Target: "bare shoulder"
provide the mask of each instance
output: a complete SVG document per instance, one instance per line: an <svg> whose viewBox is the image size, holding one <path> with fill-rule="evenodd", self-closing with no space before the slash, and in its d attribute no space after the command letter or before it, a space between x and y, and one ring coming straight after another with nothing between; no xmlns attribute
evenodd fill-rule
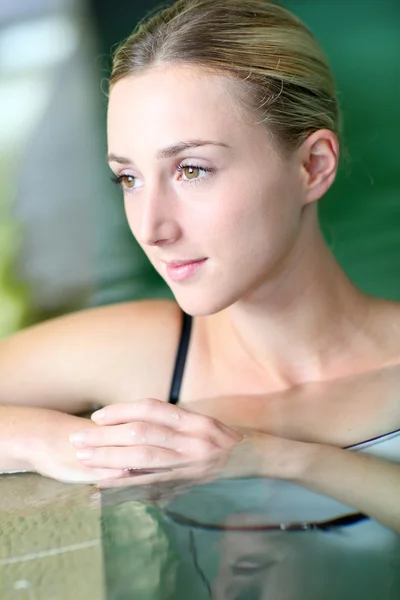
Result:
<svg viewBox="0 0 400 600"><path fill-rule="evenodd" d="M90 309L64 316L52 322L52 328L56 325L61 328L76 329L91 335L109 338L111 336L113 340L125 343L133 342L130 334L134 334L134 338L141 337L141 345L151 344L153 340L159 339L160 333L167 333L174 330L181 320L181 309L174 301L165 299L155 299L121 303Z"/></svg>
<svg viewBox="0 0 400 600"><path fill-rule="evenodd" d="M139 336L143 351L143 345L151 344L161 332L164 333L175 328L180 318L181 310L174 301L159 299L161 300L147 300L123 303L88 309L62 316L39 324L21 331L2 342L11 345L23 339L27 342L51 341L55 338L63 340L67 340L88 345L95 345L109 341L125 344L137 344Z"/></svg>
<svg viewBox="0 0 400 600"><path fill-rule="evenodd" d="M181 326L181 309L174 301L160 299L124 303L85 310L55 319L24 330L0 342L0 402L39 405L74 412L79 409L86 409L89 401L107 403L133 400L143 396L166 397Z"/></svg>
<svg viewBox="0 0 400 600"><path fill-rule="evenodd" d="M131 401L140 397L149 396L167 400L170 382L181 328L182 312L180 308L175 302L168 300L144 300L116 305L90 311L85 320L85 335L92 340L93 350L97 357L97 366L102 366L108 377L102 384L103 390L107 390L107 401L112 402Z"/></svg>

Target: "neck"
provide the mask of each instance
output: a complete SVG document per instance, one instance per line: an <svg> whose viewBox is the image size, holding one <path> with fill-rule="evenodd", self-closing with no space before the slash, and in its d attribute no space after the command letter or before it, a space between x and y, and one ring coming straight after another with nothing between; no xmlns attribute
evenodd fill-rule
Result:
<svg viewBox="0 0 400 600"><path fill-rule="evenodd" d="M324 241L316 222L316 214L311 210L297 241L291 252L271 277L245 298L220 313L220 339L233 339L232 351L250 360L255 367L277 386L285 387L307 382L344 376L351 359L353 372L358 368L353 360L365 361L366 354L373 354L369 319L371 300L353 285L339 266ZM358 356L361 348L365 356Z"/></svg>

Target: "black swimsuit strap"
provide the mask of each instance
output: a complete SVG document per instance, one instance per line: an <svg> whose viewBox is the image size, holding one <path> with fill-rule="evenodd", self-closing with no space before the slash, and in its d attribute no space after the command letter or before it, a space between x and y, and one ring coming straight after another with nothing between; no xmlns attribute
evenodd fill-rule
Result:
<svg viewBox="0 0 400 600"><path fill-rule="evenodd" d="M185 365L190 338L192 322L192 317L189 315L183 312L183 317L181 334L174 370L168 402L174 404L178 404Z"/></svg>

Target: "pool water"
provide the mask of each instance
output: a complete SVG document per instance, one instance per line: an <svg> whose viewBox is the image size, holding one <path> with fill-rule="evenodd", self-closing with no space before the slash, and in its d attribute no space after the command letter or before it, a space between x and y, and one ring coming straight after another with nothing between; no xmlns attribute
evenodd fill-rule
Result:
<svg viewBox="0 0 400 600"><path fill-rule="evenodd" d="M143 500L143 490L129 487L122 492L108 491L103 494L102 515L102 533L107 595L107 600L144 599L201 600L211 598L218 600L304 600L388 600L400 597L400 538L398 534L370 519L360 519L348 524L340 524L338 517L356 513L353 509L328 498L308 491L293 484L261 479L220 481L187 489L171 499Z"/></svg>

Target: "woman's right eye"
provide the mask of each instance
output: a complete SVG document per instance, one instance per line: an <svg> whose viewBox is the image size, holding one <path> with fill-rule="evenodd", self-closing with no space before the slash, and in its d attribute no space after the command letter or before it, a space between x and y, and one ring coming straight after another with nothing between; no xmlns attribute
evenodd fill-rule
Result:
<svg viewBox="0 0 400 600"><path fill-rule="evenodd" d="M132 190L136 188L136 180L137 178L132 175L122 174L120 175L115 175L111 178L113 182L120 186L123 190L128 190L126 191Z"/></svg>

